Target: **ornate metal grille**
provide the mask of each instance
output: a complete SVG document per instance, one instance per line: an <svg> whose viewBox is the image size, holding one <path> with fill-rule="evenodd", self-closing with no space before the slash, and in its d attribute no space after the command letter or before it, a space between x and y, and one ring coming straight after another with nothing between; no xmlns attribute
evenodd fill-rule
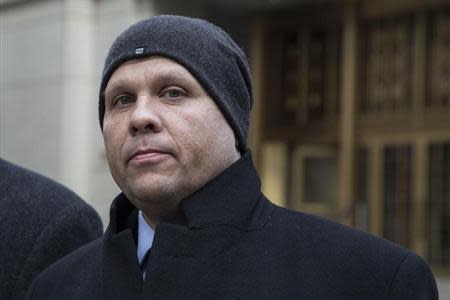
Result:
<svg viewBox="0 0 450 300"><path fill-rule="evenodd" d="M337 101L338 97L339 31L335 28L316 28L282 29L278 28L269 34L271 45L268 49L269 69L266 79L269 86L266 100L267 106L265 116L266 124L271 128L282 128L300 126L308 121L336 115L338 111Z"/></svg>
<svg viewBox="0 0 450 300"><path fill-rule="evenodd" d="M429 25L428 58L428 90L426 103L428 107L435 107L450 106L450 13L448 12L439 12L431 14Z"/></svg>
<svg viewBox="0 0 450 300"><path fill-rule="evenodd" d="M370 21L366 24L365 33L365 43L362 66L365 68L364 77L362 104L361 107L363 112L391 112L408 110L411 106L411 102L409 92L411 78L412 46L412 37L411 20L408 16L403 18L387 19L375 21Z"/></svg>

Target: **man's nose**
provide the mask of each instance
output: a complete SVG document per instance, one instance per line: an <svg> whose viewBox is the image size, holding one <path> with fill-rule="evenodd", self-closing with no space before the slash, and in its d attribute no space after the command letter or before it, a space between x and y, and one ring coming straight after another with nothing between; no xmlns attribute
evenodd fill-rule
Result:
<svg viewBox="0 0 450 300"><path fill-rule="evenodd" d="M152 132L156 133L162 130L162 126L160 116L158 112L156 100L152 99L150 95L140 95L136 100L136 102L130 118L130 134L135 135L141 133L148 133Z"/></svg>

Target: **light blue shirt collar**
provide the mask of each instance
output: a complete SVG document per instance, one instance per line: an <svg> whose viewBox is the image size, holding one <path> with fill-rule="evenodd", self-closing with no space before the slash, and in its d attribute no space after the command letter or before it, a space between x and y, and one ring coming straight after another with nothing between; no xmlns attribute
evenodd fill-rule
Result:
<svg viewBox="0 0 450 300"><path fill-rule="evenodd" d="M138 235L137 252L137 256L140 264L142 261L144 257L148 250L152 247L154 236L154 231L145 220L142 211L139 211L138 216Z"/></svg>

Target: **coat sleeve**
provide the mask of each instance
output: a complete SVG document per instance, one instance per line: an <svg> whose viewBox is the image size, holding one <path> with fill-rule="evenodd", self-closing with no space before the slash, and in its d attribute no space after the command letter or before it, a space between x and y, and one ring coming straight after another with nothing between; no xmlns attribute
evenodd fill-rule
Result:
<svg viewBox="0 0 450 300"><path fill-rule="evenodd" d="M51 221L49 222L36 239L31 252L29 254L23 269L14 289L16 292L12 299L23 299L32 280L34 278L47 267L62 257L68 254L83 245L101 236L102 234L102 223L97 213L89 206L84 203L77 201L57 213Z"/></svg>
<svg viewBox="0 0 450 300"><path fill-rule="evenodd" d="M438 300L438 293L436 283L433 275L428 265L418 256L412 253L408 253L399 266L391 285L390 292L386 299L405 300L413 299L418 300Z"/></svg>

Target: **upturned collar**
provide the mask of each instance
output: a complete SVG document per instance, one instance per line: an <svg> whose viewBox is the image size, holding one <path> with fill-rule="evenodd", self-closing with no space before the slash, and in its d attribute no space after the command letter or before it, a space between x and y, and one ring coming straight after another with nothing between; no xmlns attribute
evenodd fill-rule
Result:
<svg viewBox="0 0 450 300"><path fill-rule="evenodd" d="M253 165L251 153L248 150L243 156L229 167L198 190L180 202L180 207L186 217L187 223L189 228L200 228L210 226L223 225L227 224L242 227L248 227L259 226L258 209L258 201L262 196L260 189L260 181L257 173ZM113 201L110 211L110 223L107 231L107 235L114 235L130 227L130 219L134 218L137 212L137 208L121 192Z"/></svg>

